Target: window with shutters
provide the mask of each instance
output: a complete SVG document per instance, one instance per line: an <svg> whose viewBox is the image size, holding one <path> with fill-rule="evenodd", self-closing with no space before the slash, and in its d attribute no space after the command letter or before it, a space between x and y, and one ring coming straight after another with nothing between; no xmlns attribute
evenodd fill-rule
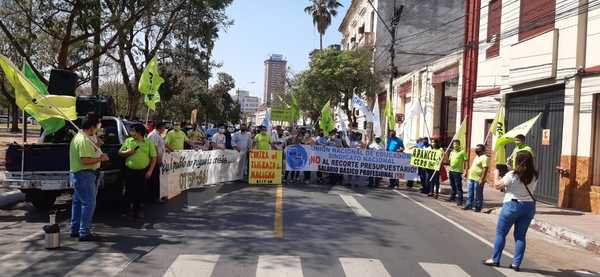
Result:
<svg viewBox="0 0 600 277"><path fill-rule="evenodd" d="M556 8L556 0L529 0L525 1L521 1L520 6L519 35L519 41L527 39L548 31L554 29Z"/></svg>
<svg viewBox="0 0 600 277"><path fill-rule="evenodd" d="M488 9L488 14L487 37L487 42L492 45L486 50L486 58L491 58L499 56L500 44L501 15L502 1L500 0L493 0L489 2Z"/></svg>

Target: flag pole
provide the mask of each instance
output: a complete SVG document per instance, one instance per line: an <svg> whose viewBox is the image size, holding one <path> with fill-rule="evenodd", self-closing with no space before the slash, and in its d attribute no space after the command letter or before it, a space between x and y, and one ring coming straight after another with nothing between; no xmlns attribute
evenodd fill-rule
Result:
<svg viewBox="0 0 600 277"><path fill-rule="evenodd" d="M148 106L147 110L145 124L147 125L148 124L149 116L149 110L150 110Z"/></svg>

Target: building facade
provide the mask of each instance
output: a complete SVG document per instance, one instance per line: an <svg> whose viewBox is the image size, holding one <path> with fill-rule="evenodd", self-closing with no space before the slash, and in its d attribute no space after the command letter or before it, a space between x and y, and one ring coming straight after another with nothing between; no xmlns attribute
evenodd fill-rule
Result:
<svg viewBox="0 0 600 277"><path fill-rule="evenodd" d="M508 130L541 113L541 118L527 135L527 143L533 147L537 166L540 173L539 182L535 192L539 200L559 206L600 213L600 51L600 6L589 5L587 0L540 0L520 1L482 0L479 29L480 46L478 61L477 88L474 99L471 145L484 142L498 106L504 101L506 108L506 126ZM513 149L507 148L507 154Z"/></svg>
<svg viewBox="0 0 600 277"><path fill-rule="evenodd" d="M283 56L278 54L271 54L268 58L264 63L265 66L263 103L268 106L281 104L281 97L285 90L285 84L287 61L283 59Z"/></svg>

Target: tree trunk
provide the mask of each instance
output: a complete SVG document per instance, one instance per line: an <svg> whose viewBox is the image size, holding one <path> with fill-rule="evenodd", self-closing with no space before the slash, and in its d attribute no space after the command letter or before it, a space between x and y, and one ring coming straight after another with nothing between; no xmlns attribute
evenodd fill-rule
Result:
<svg viewBox="0 0 600 277"><path fill-rule="evenodd" d="M138 102L139 96L136 92L136 89L134 93L128 93L128 98L127 115L128 119L132 120L136 117L138 106Z"/></svg>
<svg viewBox="0 0 600 277"><path fill-rule="evenodd" d="M100 53L101 44L100 46L101 36L100 38L101 33L100 28L101 30L100 22L99 18L101 17L100 11L101 7L99 1L96 5L95 15L98 19L94 24L93 28L94 28L93 46L93 50L95 58L92 61L91 89L93 95L98 95L99 89L99 76L100 58L99 51Z"/></svg>
<svg viewBox="0 0 600 277"><path fill-rule="evenodd" d="M11 105L12 118L11 123L11 127L10 132L13 133L18 133L22 131L19 128L19 118L21 115L21 113L15 102L12 102Z"/></svg>
<svg viewBox="0 0 600 277"><path fill-rule="evenodd" d="M320 50L323 50L323 34L320 34Z"/></svg>

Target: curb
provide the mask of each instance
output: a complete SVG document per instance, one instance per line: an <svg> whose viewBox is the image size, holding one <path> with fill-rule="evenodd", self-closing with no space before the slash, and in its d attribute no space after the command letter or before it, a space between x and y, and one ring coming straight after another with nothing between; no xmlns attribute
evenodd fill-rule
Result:
<svg viewBox="0 0 600 277"><path fill-rule="evenodd" d="M18 191L12 191L0 194L0 207L10 206L25 200L25 194L17 190Z"/></svg>
<svg viewBox="0 0 600 277"><path fill-rule="evenodd" d="M541 220L536 219L534 218L531 223L530 228L549 236L560 240L568 243L573 246L579 247L598 255L600 255L600 242L589 238L582 234L566 228ZM500 208L491 210L491 214L498 215Z"/></svg>

